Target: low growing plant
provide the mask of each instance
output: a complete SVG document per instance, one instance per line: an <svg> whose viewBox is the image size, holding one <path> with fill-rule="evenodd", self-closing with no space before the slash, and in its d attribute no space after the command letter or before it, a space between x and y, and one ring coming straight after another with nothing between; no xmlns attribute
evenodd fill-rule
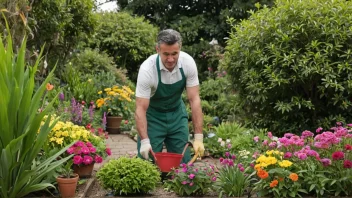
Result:
<svg viewBox="0 0 352 198"><path fill-rule="evenodd" d="M155 189L157 184L161 180L160 173L157 167L150 162L136 157L131 158L123 156L118 159L111 160L107 163L98 171L97 176L98 181L100 182L104 189L108 189L112 190L114 195L122 195L145 194Z"/></svg>
<svg viewBox="0 0 352 198"><path fill-rule="evenodd" d="M189 165L185 164L181 164L181 168L172 170L168 175L171 176L171 179L167 180L164 185L167 191L174 191L177 195L181 196L190 195L203 195L210 191L213 187L213 183L216 181L215 168L212 164L210 167L199 167L192 164Z"/></svg>

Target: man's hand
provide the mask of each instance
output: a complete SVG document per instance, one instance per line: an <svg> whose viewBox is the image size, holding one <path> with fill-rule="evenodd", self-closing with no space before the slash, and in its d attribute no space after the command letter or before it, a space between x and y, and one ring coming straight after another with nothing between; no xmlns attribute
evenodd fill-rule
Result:
<svg viewBox="0 0 352 198"><path fill-rule="evenodd" d="M151 141L147 138L142 140L141 141L140 153L144 159L148 160L149 158L149 152L152 148L150 142Z"/></svg>
<svg viewBox="0 0 352 198"><path fill-rule="evenodd" d="M200 156L204 156L204 152L205 148L204 150L203 138L203 134L194 134L194 141L193 146L195 153L199 152Z"/></svg>

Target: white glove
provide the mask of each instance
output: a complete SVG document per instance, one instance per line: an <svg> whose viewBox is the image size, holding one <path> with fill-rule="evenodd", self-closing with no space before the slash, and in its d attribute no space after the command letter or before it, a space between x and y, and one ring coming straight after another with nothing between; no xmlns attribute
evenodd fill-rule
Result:
<svg viewBox="0 0 352 198"><path fill-rule="evenodd" d="M149 152L152 148L150 142L151 141L147 138L142 140L141 141L140 153L144 159L148 160L149 158Z"/></svg>
<svg viewBox="0 0 352 198"><path fill-rule="evenodd" d="M197 151L199 152L200 156L204 156L204 152L205 148L204 150L203 138L203 134L194 134L194 140L193 147L195 152L197 153Z"/></svg>

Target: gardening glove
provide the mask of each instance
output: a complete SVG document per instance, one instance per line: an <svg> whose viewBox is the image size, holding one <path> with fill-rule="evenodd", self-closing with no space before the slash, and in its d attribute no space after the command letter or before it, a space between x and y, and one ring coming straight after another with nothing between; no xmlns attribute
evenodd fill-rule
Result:
<svg viewBox="0 0 352 198"><path fill-rule="evenodd" d="M140 153L144 159L148 160L149 158L149 153L152 148L150 142L151 141L147 138L142 140L141 141Z"/></svg>
<svg viewBox="0 0 352 198"><path fill-rule="evenodd" d="M194 134L194 141L193 145L194 151L196 154L198 151L200 156L204 156L204 152L205 148L204 150L203 138L203 134Z"/></svg>

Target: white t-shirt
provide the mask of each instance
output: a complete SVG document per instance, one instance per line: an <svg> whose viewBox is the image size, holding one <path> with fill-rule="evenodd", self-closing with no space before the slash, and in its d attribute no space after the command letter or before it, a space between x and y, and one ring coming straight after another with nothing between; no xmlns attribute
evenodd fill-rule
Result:
<svg viewBox="0 0 352 198"><path fill-rule="evenodd" d="M199 85L199 82L197 68L194 59L190 55L186 53L181 51L179 57L179 58L174 70L171 72L165 68L160 58L159 59L159 63L161 75L161 82L165 84L173 84L181 80L182 80L182 75L179 68L183 69L186 79L186 87L193 87ZM138 76L137 80L136 93L136 97L144 98L149 99L155 94L158 84L158 74L157 70L156 63L157 54L154 54L144 61L140 67Z"/></svg>

